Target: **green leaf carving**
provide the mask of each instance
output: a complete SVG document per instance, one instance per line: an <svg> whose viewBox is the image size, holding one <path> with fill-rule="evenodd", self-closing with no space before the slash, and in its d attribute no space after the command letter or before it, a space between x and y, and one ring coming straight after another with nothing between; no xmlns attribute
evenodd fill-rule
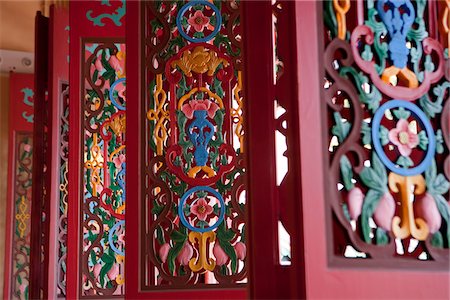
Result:
<svg viewBox="0 0 450 300"><path fill-rule="evenodd" d="M426 55L425 64L424 63L425 70L429 72L433 72L435 69L435 67L431 59L431 56L430 55Z"/></svg>
<svg viewBox="0 0 450 300"><path fill-rule="evenodd" d="M348 158L345 155L341 157L340 162L340 166L342 178L345 187L347 191L351 190L354 186L354 185L351 180L353 177L352 166Z"/></svg>
<svg viewBox="0 0 450 300"><path fill-rule="evenodd" d="M426 132L422 130L423 131L420 131L418 135L419 141L419 147L423 150L427 150L428 141L428 137L426 136Z"/></svg>
<svg viewBox="0 0 450 300"><path fill-rule="evenodd" d="M367 122L362 121L361 129L362 137L362 143L365 145L370 145L372 141L371 134L371 128Z"/></svg>
<svg viewBox="0 0 450 300"><path fill-rule="evenodd" d="M406 110L402 107L399 108L394 110L393 109L393 113L396 118L400 120L400 119L404 119L407 120L411 114L408 110Z"/></svg>
<svg viewBox="0 0 450 300"><path fill-rule="evenodd" d="M383 146L388 144L389 142L389 130L385 127L382 125L380 125L379 129L379 133L380 141Z"/></svg>
<svg viewBox="0 0 450 300"><path fill-rule="evenodd" d="M335 124L332 128L332 134L336 136L337 136L339 143L342 143L345 139L349 133L351 128L351 123L347 121L344 122L339 112L334 112L334 116Z"/></svg>
<svg viewBox="0 0 450 300"><path fill-rule="evenodd" d="M371 47L369 45L365 45L364 50L361 54L362 59L366 61L372 61L373 57L373 52L372 54Z"/></svg>
<svg viewBox="0 0 450 300"><path fill-rule="evenodd" d="M431 245L434 247L439 248L443 248L443 239L442 235L440 231L438 231L432 236L431 241Z"/></svg>
<svg viewBox="0 0 450 300"><path fill-rule="evenodd" d="M383 229L378 227L376 230L375 234L376 244L379 245L385 245L389 243L389 239L387 233Z"/></svg>
<svg viewBox="0 0 450 300"><path fill-rule="evenodd" d="M386 170L382 163L379 159L375 152L373 152L372 159L372 166L369 168L365 167L361 173L360 172L360 177L363 183L368 187L383 193L387 192L387 179Z"/></svg>
<svg viewBox="0 0 450 300"><path fill-rule="evenodd" d="M425 178L427 186L427 191L434 196L437 195L441 195L446 194L450 187L450 184L445 178L443 174L437 174L436 162L437 161L433 160L430 166L425 172Z"/></svg>
<svg viewBox="0 0 450 300"><path fill-rule="evenodd" d="M371 243L370 233L371 229L369 225L369 219L373 214L383 194L380 190L370 189L366 194L364 200L362 208L361 220L361 224L363 235L364 241L367 243Z"/></svg>
<svg viewBox="0 0 450 300"><path fill-rule="evenodd" d="M159 224L156 229L157 229L157 240L160 245L163 245L165 243L163 231L161 226Z"/></svg>
<svg viewBox="0 0 450 300"><path fill-rule="evenodd" d="M436 151L438 154L442 154L444 152L444 148L443 144L444 142L442 134L442 130L440 129L438 129L436 133Z"/></svg>
<svg viewBox="0 0 450 300"><path fill-rule="evenodd" d="M414 164L410 157L400 156L397 161L396 164L404 168L407 168L413 166Z"/></svg>

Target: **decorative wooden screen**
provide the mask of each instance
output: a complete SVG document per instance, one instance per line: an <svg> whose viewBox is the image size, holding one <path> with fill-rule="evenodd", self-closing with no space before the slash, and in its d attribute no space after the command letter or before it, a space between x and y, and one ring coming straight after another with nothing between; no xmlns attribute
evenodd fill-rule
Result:
<svg viewBox="0 0 450 300"><path fill-rule="evenodd" d="M332 256L365 258L377 265L392 266L404 265L411 266L429 266L448 269L450 234L450 220L449 189L450 169L449 146L450 142L449 121L450 112L449 13L449 1L400 1L380 0L376 1L327 1L323 3L325 52L324 57L325 78L323 82L328 121L327 143L329 176L327 176L328 204L333 213Z"/></svg>
<svg viewBox="0 0 450 300"><path fill-rule="evenodd" d="M49 298L64 298L66 294L66 272L67 238L68 182L68 156L69 90L68 80L69 74L69 20L68 7L51 5L50 9L49 28L49 100L52 106L52 115L48 117L52 118L53 128L51 137L52 157L49 164L51 180L51 184L49 192L50 202L50 224L49 241L48 292Z"/></svg>
<svg viewBox="0 0 450 300"><path fill-rule="evenodd" d="M34 87L34 75L10 73L9 136L9 155L8 178L6 228L4 283L3 295L5 299L29 299L29 291L31 220L32 180L33 147Z"/></svg>
<svg viewBox="0 0 450 300"><path fill-rule="evenodd" d="M140 90L143 96L139 101L139 144L134 137L130 146L138 147L139 158L132 161L140 161L138 181L128 181L130 198L135 194L140 195L132 210L129 205L126 213L139 214L137 218L126 221L136 225L128 237L133 239L137 248L130 253L138 254L138 287L129 294L135 297L137 289L144 292L168 289L201 289L215 286L236 288L247 281L245 224L246 214L245 177L242 78L240 9L238 3L217 1L179 1L167 2L148 1L134 6L134 16L139 16L140 20L129 27L142 32L143 38L135 43L136 49L142 49L141 57L128 61L129 65L141 66Z"/></svg>
<svg viewBox="0 0 450 300"><path fill-rule="evenodd" d="M68 263L67 282L74 283L67 286L67 298L104 297L120 296L124 294L125 220L125 174L126 170L125 151L125 125L126 87L124 29L125 1L112 1L94 2L76 1L70 3L70 61L71 65L70 84L70 110L69 193Z"/></svg>
<svg viewBox="0 0 450 300"><path fill-rule="evenodd" d="M186 288L208 284L218 284L222 287L246 282L246 262L245 213L246 209L243 112L240 14L238 4L233 2L182 1L170 3L149 1L143 4L145 17L142 30L145 34L144 59L146 68L144 72L145 97L142 105L146 118L141 127L145 133L141 151L143 163L141 225L141 288L145 290L164 287Z"/></svg>

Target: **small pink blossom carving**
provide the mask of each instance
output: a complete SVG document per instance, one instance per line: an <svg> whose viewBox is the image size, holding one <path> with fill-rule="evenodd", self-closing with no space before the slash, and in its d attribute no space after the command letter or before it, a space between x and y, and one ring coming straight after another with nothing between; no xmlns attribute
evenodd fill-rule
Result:
<svg viewBox="0 0 450 300"><path fill-rule="evenodd" d="M389 132L389 139L393 144L397 146L399 151L401 155L405 156L409 156L414 148L419 144L419 139L417 134L410 131L408 122L404 119L400 119L397 123L396 128L391 129Z"/></svg>
<svg viewBox="0 0 450 300"><path fill-rule="evenodd" d="M190 100L189 103L184 104L181 109L188 119L192 119L194 111L202 110L206 110L210 118L213 118L216 112L219 108L219 106L215 103L207 99L205 100Z"/></svg>
<svg viewBox="0 0 450 300"><path fill-rule="evenodd" d="M213 211L213 209L207 202L204 198L201 198L190 208L190 212L197 216L198 219L202 221L205 221L208 215L212 213Z"/></svg>
<svg viewBox="0 0 450 300"><path fill-rule="evenodd" d="M236 254L238 259L243 260L245 259L246 255L246 245L244 243L240 242L238 242L234 247Z"/></svg>
<svg viewBox="0 0 450 300"><path fill-rule="evenodd" d="M193 249L191 245L187 242L186 242L183 248L180 252L177 258L177 261L182 265L188 265L191 258L192 258L193 254Z"/></svg>
<svg viewBox="0 0 450 300"><path fill-rule="evenodd" d="M213 253L216 259L216 264L220 266L221 266L227 263L228 259L228 257L224 250L221 248L218 242L216 242L213 248Z"/></svg>
<svg viewBox="0 0 450 300"><path fill-rule="evenodd" d="M171 247L170 248L170 244L166 243L164 244L163 244L159 250L159 256L162 262L165 263L167 259L168 253Z"/></svg>
<svg viewBox="0 0 450 300"><path fill-rule="evenodd" d="M31 150L31 145L29 144L25 144L24 147L24 151L26 152L30 152Z"/></svg>
<svg viewBox="0 0 450 300"><path fill-rule="evenodd" d="M351 220L357 220L360 215L361 214L363 201L365 196L364 195L360 188L356 187L352 189L351 189L348 195L347 202L350 216Z"/></svg>
<svg viewBox="0 0 450 300"><path fill-rule="evenodd" d="M27 284L23 283L21 284L20 284L18 288L23 296L24 293L26 288L27 288Z"/></svg>
<svg viewBox="0 0 450 300"><path fill-rule="evenodd" d="M375 223L386 231L391 231L392 225L392 220L394 216L395 212L395 202L392 196L389 192L386 192L381 198L375 211L373 217Z"/></svg>
<svg viewBox="0 0 450 300"><path fill-rule="evenodd" d="M205 27L209 25L209 23L210 19L208 17L204 16L203 12L201 10L197 10L194 14L193 16L188 19L188 24L192 26L196 32L202 32L204 28Z"/></svg>
<svg viewBox="0 0 450 300"><path fill-rule="evenodd" d="M415 200L413 205L415 217L417 218L421 218L427 223L430 233L433 234L437 232L440 228L442 223L442 218L440 214L433 196L427 193L421 198Z"/></svg>
<svg viewBox="0 0 450 300"><path fill-rule="evenodd" d="M114 166L115 164L116 169L121 169L122 165L122 163L126 162L126 158L124 154L120 154L120 155L115 157L113 160Z"/></svg>

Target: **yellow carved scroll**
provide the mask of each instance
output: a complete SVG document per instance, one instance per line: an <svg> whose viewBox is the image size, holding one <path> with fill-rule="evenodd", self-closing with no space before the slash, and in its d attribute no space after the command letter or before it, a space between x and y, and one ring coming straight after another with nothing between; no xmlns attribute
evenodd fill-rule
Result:
<svg viewBox="0 0 450 300"><path fill-rule="evenodd" d="M167 99L167 95L163 88L162 74L156 74L156 89L153 95L155 105L155 109L148 110L147 117L150 121L155 121L155 127L153 133L153 137L156 142L156 150L158 156L163 154L164 141L165 142L167 138L167 131L165 123L169 118L169 113L164 107Z"/></svg>
<svg viewBox="0 0 450 300"><path fill-rule="evenodd" d="M333 5L336 12L336 17L338 25L338 38L342 40L345 40L346 32L347 31L346 24L346 15L348 12L350 8L350 0L333 0Z"/></svg>
<svg viewBox="0 0 450 300"><path fill-rule="evenodd" d="M92 196L98 196L97 191L97 184L101 184L101 180L99 172L103 167L103 158L101 154L101 150L99 146L98 147L98 142L97 133L93 133L93 144L90 151L91 153L91 159L86 161L85 164L85 168L92 171L92 173L90 177L90 181L92 189Z"/></svg>
<svg viewBox="0 0 450 300"><path fill-rule="evenodd" d="M17 227L19 234L20 238L24 238L27 227L26 221L30 218L30 214L27 213L27 205L25 196L22 196L20 202L18 209L18 212L15 217L18 222L18 226Z"/></svg>
<svg viewBox="0 0 450 300"><path fill-rule="evenodd" d="M401 69L394 66L393 66L386 68L383 73L381 78L385 83L389 84L390 82L391 77L395 76L399 79L401 79L406 82L408 87L411 88L417 88L419 84L416 76L414 72L413 72L407 67L405 67Z"/></svg>
<svg viewBox="0 0 450 300"><path fill-rule="evenodd" d="M195 178L198 173L202 170L206 173L207 177L210 178L216 175L216 173L213 169L208 166L194 166L196 167L192 167L187 173L188 176L192 178Z"/></svg>
<svg viewBox="0 0 450 300"><path fill-rule="evenodd" d="M240 145L240 152L244 154L244 135L243 124L244 120L242 110L243 112L243 100L241 96L238 94L241 92L242 88L242 72L238 70L238 80L236 86L234 90L234 97L239 107L231 109L231 115L233 119L233 122L236 124L235 133L239 139Z"/></svg>
<svg viewBox="0 0 450 300"><path fill-rule="evenodd" d="M215 241L215 233L211 231L202 233L198 232L189 232L189 241L194 245L197 241L199 248L198 257L194 257L189 261L189 265L190 269L194 272L198 272L202 270L213 271L216 265L215 259L208 258L209 248L209 244Z"/></svg>
<svg viewBox="0 0 450 300"><path fill-rule="evenodd" d="M395 215L392 222L392 230L395 236L400 239L404 239L410 236L418 240L423 241L428 237L429 231L427 224L423 219L414 217L414 214L412 202L414 195L419 195L425 192L426 184L422 175L408 176L403 176L390 172L388 181L390 190L395 193L400 193L401 205L400 217Z"/></svg>

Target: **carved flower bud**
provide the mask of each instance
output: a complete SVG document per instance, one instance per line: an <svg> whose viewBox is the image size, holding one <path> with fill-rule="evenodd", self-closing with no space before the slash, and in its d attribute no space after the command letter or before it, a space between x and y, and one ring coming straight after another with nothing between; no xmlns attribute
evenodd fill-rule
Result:
<svg viewBox="0 0 450 300"><path fill-rule="evenodd" d="M98 263L94 266L93 273L95 278L98 278L101 270L102 269L102 265L99 263Z"/></svg>
<svg viewBox="0 0 450 300"><path fill-rule="evenodd" d="M377 225L377 226L382 228L386 231L391 231L392 225L392 220L394 216L395 212L395 202L392 196L389 192L386 192L381 198L373 216L374 221Z"/></svg>
<svg viewBox="0 0 450 300"><path fill-rule="evenodd" d="M234 247L236 254L238 259L243 260L245 259L246 255L246 245L244 243L240 242L238 242Z"/></svg>
<svg viewBox="0 0 450 300"><path fill-rule="evenodd" d="M177 261L182 265L188 265L191 258L192 258L193 254L193 249L191 245L187 242L186 242L183 248L180 252L177 258Z"/></svg>
<svg viewBox="0 0 450 300"><path fill-rule="evenodd" d="M228 259L228 257L224 250L221 248L218 242L216 242L213 248L213 253L216 259L216 264L220 266L221 266L227 263Z"/></svg>
<svg viewBox="0 0 450 300"><path fill-rule="evenodd" d="M355 187L350 190L350 191L347 198L347 202L350 216L351 220L357 220L360 215L361 214L363 201L365 196L364 195L360 188L356 187Z"/></svg>
<svg viewBox="0 0 450 300"><path fill-rule="evenodd" d="M159 256L162 262L165 263L167 259L168 253L171 247L170 248L170 244L166 243L162 245L159 250Z"/></svg>
<svg viewBox="0 0 450 300"><path fill-rule="evenodd" d="M107 273L108 278L111 280L115 280L119 273L119 265L116 263L114 263L110 270Z"/></svg>
<svg viewBox="0 0 450 300"><path fill-rule="evenodd" d="M424 197L416 199L413 206L414 208L414 213L416 218L421 218L427 223L430 233L433 234L437 232L440 228L442 223L442 218L440 214L435 201L433 197L429 193L425 193Z"/></svg>

